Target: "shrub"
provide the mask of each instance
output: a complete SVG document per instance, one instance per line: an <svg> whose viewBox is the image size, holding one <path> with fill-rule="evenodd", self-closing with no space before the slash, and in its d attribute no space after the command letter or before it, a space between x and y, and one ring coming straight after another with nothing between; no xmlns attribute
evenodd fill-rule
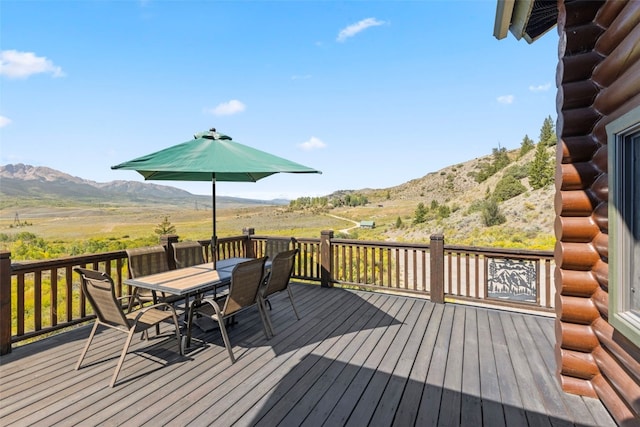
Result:
<svg viewBox="0 0 640 427"><path fill-rule="evenodd" d="M529 169L530 165L528 164L524 164L520 165L514 165L505 170L505 176L511 176L519 180L520 180L527 177L529 173Z"/></svg>
<svg viewBox="0 0 640 427"><path fill-rule="evenodd" d="M526 188L521 182L514 177L510 175L506 175L497 183L493 195L493 197L499 202L505 201L525 192Z"/></svg>
<svg viewBox="0 0 640 427"><path fill-rule="evenodd" d="M500 211L497 201L493 199L486 202L484 207L482 211L482 216L485 226L489 227L502 224L506 222L506 218Z"/></svg>
<svg viewBox="0 0 640 427"><path fill-rule="evenodd" d="M450 215L451 211L449 207L445 205L441 205L438 209L438 217L442 219L444 218L448 218Z"/></svg>

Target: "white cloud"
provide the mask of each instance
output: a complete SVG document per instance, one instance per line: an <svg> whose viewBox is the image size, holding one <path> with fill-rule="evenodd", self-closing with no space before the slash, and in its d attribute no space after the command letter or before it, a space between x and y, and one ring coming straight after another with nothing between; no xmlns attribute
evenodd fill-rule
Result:
<svg viewBox="0 0 640 427"><path fill-rule="evenodd" d="M318 138L312 136L309 140L299 144L299 147L306 151L310 151L312 150L325 148L327 146L323 141Z"/></svg>
<svg viewBox="0 0 640 427"><path fill-rule="evenodd" d="M8 118L3 116L0 116L0 128L2 128L9 125L12 121Z"/></svg>
<svg viewBox="0 0 640 427"><path fill-rule="evenodd" d="M61 68L55 65L45 57L37 57L33 52L19 52L15 50L5 50L0 53L0 74L12 78L26 78L34 74L49 73L56 77L64 77L65 75Z"/></svg>
<svg viewBox="0 0 640 427"><path fill-rule="evenodd" d="M219 116L236 114L244 111L247 107L241 101L235 100L231 100L220 104L211 110L209 111L214 115Z"/></svg>
<svg viewBox="0 0 640 427"><path fill-rule="evenodd" d="M514 95L502 95L504 96L499 96L497 99L498 102L502 104L511 104L513 103L515 99Z"/></svg>
<svg viewBox="0 0 640 427"><path fill-rule="evenodd" d="M539 92L548 91L551 87L551 83L545 83L547 84L543 84L536 86L532 86L534 85L529 86L529 90L533 92Z"/></svg>
<svg viewBox="0 0 640 427"><path fill-rule="evenodd" d="M380 21L374 18L366 18L354 24L348 26L340 31L338 35L336 40L339 42L343 42L347 39L354 36L368 28L385 24L385 21Z"/></svg>

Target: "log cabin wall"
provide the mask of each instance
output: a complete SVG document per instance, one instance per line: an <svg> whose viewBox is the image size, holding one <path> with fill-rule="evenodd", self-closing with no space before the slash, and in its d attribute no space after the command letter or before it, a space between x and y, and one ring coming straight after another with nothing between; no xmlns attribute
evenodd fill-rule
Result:
<svg viewBox="0 0 640 427"><path fill-rule="evenodd" d="M608 321L608 225L607 124L640 105L640 1L611 1L559 0L558 5L559 60L556 76L558 89L557 102L558 119L556 128L559 137L556 179L556 279L557 289L556 352L559 379L565 391L600 398L620 425L635 425L640 422L640 349L614 330Z"/></svg>

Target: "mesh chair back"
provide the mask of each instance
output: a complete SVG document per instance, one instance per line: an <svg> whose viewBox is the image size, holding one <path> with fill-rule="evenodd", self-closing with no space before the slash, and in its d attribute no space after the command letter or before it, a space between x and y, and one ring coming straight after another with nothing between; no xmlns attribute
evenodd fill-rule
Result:
<svg viewBox="0 0 640 427"><path fill-rule="evenodd" d="M273 258L268 280L263 290L262 296L265 298L274 293L282 291L288 287L298 249L294 249L284 252L280 252Z"/></svg>
<svg viewBox="0 0 640 427"><path fill-rule="evenodd" d="M232 272L229 293L222 311L225 317L244 308L252 306L256 303L257 295L264 276L264 266L266 261L266 257L240 263L235 266Z"/></svg>
<svg viewBox="0 0 640 427"><path fill-rule="evenodd" d="M267 239L265 245L265 251L264 255L273 260L278 253L287 251L291 249L294 242L294 238L285 238L271 237Z"/></svg>
<svg viewBox="0 0 640 427"><path fill-rule="evenodd" d="M131 277L134 278L162 272L170 270L169 269L166 252L164 246L158 245L157 246L145 247L126 250L128 258L129 270Z"/></svg>
<svg viewBox="0 0 640 427"><path fill-rule="evenodd" d="M186 241L182 242L178 242L172 243L176 268L182 268L205 263L204 258L202 245L198 242L194 241Z"/></svg>
<svg viewBox="0 0 640 427"><path fill-rule="evenodd" d="M110 276L104 273L79 267L74 269L81 277L81 283L82 289L94 310L96 315L101 322L115 326L122 326L128 329L130 326L125 314L116 296L114 283Z"/></svg>

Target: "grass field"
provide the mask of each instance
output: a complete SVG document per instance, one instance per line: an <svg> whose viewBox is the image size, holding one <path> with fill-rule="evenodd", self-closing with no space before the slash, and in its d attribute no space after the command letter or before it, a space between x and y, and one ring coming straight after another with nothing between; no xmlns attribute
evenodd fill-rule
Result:
<svg viewBox="0 0 640 427"><path fill-rule="evenodd" d="M166 216L175 227L176 233L181 239L197 240L210 238L212 233L212 210L200 210L170 207L124 207L86 207L64 207L28 208L17 210L0 210L0 233L10 236L23 232L28 232L48 241L63 242L68 243L81 240L96 239L125 240L143 238L156 235L154 231ZM236 208L218 209L217 214L217 233L219 237L236 236L241 234L244 227L254 228L257 235L289 235L297 237L319 237L322 230L347 228L352 223L324 215L317 215L301 212L290 212L281 206L260 206L248 208ZM10 250L11 241L1 241L0 249Z"/></svg>

